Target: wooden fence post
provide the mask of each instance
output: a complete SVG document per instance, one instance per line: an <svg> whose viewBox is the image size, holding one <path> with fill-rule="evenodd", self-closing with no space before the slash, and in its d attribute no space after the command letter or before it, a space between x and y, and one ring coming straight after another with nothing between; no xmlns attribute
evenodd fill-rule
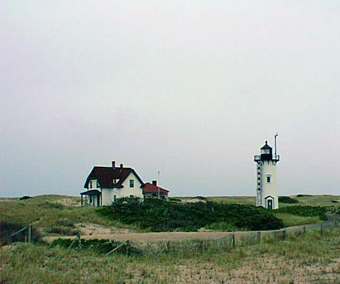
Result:
<svg viewBox="0 0 340 284"><path fill-rule="evenodd" d="M232 247L234 247L235 249L236 245L235 235L233 232L231 240L232 242Z"/></svg>
<svg viewBox="0 0 340 284"><path fill-rule="evenodd" d="M324 229L323 228L323 224L321 224L320 233L322 235L323 235Z"/></svg>
<svg viewBox="0 0 340 284"><path fill-rule="evenodd" d="M29 225L28 228L28 242L31 243L32 239L32 225Z"/></svg>
<svg viewBox="0 0 340 284"><path fill-rule="evenodd" d="M170 241L167 241L166 245L167 249L167 252L170 252Z"/></svg>
<svg viewBox="0 0 340 284"><path fill-rule="evenodd" d="M303 231L304 235L306 232L306 228L307 227L303 226Z"/></svg>
<svg viewBox="0 0 340 284"><path fill-rule="evenodd" d="M128 239L126 242L126 253L127 257L129 253L129 247L130 243Z"/></svg>
<svg viewBox="0 0 340 284"><path fill-rule="evenodd" d="M258 231L258 236L257 234L258 240L259 244L261 241L261 233L262 232Z"/></svg>
<svg viewBox="0 0 340 284"><path fill-rule="evenodd" d="M283 230L283 238L285 241L286 237L286 230Z"/></svg>

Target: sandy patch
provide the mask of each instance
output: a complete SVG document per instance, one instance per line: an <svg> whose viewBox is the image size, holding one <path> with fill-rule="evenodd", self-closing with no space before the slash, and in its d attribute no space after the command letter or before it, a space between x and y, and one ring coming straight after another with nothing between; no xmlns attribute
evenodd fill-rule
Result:
<svg viewBox="0 0 340 284"><path fill-rule="evenodd" d="M100 238L96 236L101 236L101 238L104 238L109 236L113 234L124 234L129 233L129 229L120 228L116 227L107 227L96 224L90 223L77 223L79 224L75 224L75 227L79 229L83 237L88 237L93 236L93 238Z"/></svg>
<svg viewBox="0 0 340 284"><path fill-rule="evenodd" d="M60 204L61 204L65 206L79 207L81 206L80 199L76 198L63 198L65 199L60 199L54 202Z"/></svg>

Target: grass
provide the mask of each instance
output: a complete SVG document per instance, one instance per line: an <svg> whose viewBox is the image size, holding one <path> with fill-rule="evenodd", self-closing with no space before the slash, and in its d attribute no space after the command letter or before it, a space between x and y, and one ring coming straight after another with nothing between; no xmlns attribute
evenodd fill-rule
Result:
<svg viewBox="0 0 340 284"><path fill-rule="evenodd" d="M320 220L319 216L306 217L300 216L284 213L276 213L275 216L283 220L285 228L286 227L295 226L309 224L313 224L319 222L320 222Z"/></svg>
<svg viewBox="0 0 340 284"><path fill-rule="evenodd" d="M262 243L245 247L225 248L219 251L209 250L202 253L189 252L180 254L176 253L163 254L156 256L129 256L114 254L109 256L101 255L89 250L79 251L45 245L31 244L18 244L0 249L0 283L133 283L192 283L196 282L205 283L271 283L275 281L279 283L312 283L338 283L340 275L340 259L339 255L340 241L340 229L336 228L321 236L319 231L311 231L299 236L289 235L287 239L283 241L267 237Z"/></svg>
<svg viewBox="0 0 340 284"><path fill-rule="evenodd" d="M76 223L93 223L108 227L112 226L119 227L128 227L116 221L103 218L97 213L100 208L82 207L79 206L79 198L75 197L55 195L43 195L24 200L12 199L4 199L0 200L0 222L2 221L20 224L29 224L33 222L34 226L41 229L44 234L56 233L73 235L77 232L73 229ZM65 200L73 205L63 205L61 202ZM133 226L127 226L132 229L133 229Z"/></svg>
<svg viewBox="0 0 340 284"><path fill-rule="evenodd" d="M279 203L280 207L283 207L299 205L320 206L331 207L335 207L340 208L340 195L310 195L301 197L297 197L297 195L290 196L290 197L299 201L299 203L295 204L283 203ZM251 205L255 205L255 196L218 196L216 197L207 197L207 201L213 201L219 203L240 204ZM179 199L183 199L184 198L176 197Z"/></svg>

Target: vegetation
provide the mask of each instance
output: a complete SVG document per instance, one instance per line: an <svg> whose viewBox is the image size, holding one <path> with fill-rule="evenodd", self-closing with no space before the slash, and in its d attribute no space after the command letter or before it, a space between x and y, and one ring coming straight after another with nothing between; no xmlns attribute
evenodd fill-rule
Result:
<svg viewBox="0 0 340 284"><path fill-rule="evenodd" d="M5 245L11 242L24 242L26 237L27 237L26 233L24 230L25 226L22 225L5 222L0 222L0 245ZM37 241L41 241L41 236L40 232L36 229L32 227L32 241L37 242Z"/></svg>
<svg viewBox="0 0 340 284"><path fill-rule="evenodd" d="M131 211L127 221L119 216L123 212L112 214L113 210L106 208L80 207L80 199L76 197L56 195L43 195L20 200L16 198L0 198L0 222L23 225L31 224L40 231L43 236L50 235L75 235L87 224L94 224L112 229L122 229L132 231L156 231L163 230L172 231L179 230L183 231L190 230L197 230L203 227L208 230L228 231L258 229L256 222L251 216L255 214L266 215L266 210L252 207L255 201L255 197L206 197L207 203L183 205L183 198L171 199L170 208L158 205L154 208L149 207L148 211L143 213L142 217L137 215L134 221ZM277 217L274 220L282 219L285 226L291 226L318 222L326 216L322 213L326 210L335 213L340 213L340 203L333 203L340 200L339 196L319 195L320 196L296 197L290 197L299 200L298 206L288 203L280 203L280 210L269 212ZM327 209L317 209L317 213L313 208L301 209L302 206L321 206ZM161 211L161 215L155 218L156 213ZM284 209L290 207L294 209Z"/></svg>
<svg viewBox="0 0 340 284"><path fill-rule="evenodd" d="M75 227L76 224L83 223L91 223L109 227L111 226L120 227L126 227L115 220L104 218L97 213L98 208L88 207L80 207L79 198L75 197L55 195L44 195L22 200L12 199L0 200L0 222L5 222L24 225L33 224L34 227L39 229L45 236L47 234L76 235L78 232Z"/></svg>
<svg viewBox="0 0 340 284"><path fill-rule="evenodd" d="M63 239L57 239L52 242L51 247L71 248L78 250L89 250L94 252L98 254L106 254L116 248L115 253L127 255L140 255L142 251L140 251L134 247L128 242L121 243L121 242L106 240L100 240L96 239L88 240L83 240L75 239L77 240Z"/></svg>
<svg viewBox="0 0 340 284"><path fill-rule="evenodd" d="M268 238L257 244L244 247L226 247L219 250L206 250L202 252L166 253L151 257L140 255L127 256L121 253L108 255L98 253L95 249L69 249L62 245L19 244L0 249L0 283L146 283L274 283L338 283L340 272L339 260L340 234L340 229L336 228L329 232L325 232L322 236L318 230L297 236L289 234L285 240Z"/></svg>
<svg viewBox="0 0 340 284"><path fill-rule="evenodd" d="M340 196L328 195L311 195L301 194L296 196L290 196L290 198L298 200L299 205L320 206L329 207L335 207L340 208L340 200ZM219 196L217 197L207 197L207 200L219 203L236 204L255 205L255 196ZM295 206L297 204L285 203L280 203L280 208L291 206ZM334 200L339 201L339 204L334 203ZM185 199L184 197L180 199Z"/></svg>
<svg viewBox="0 0 340 284"><path fill-rule="evenodd" d="M288 196L280 196L278 200L279 200L280 203L288 203L290 204L299 203L299 201Z"/></svg>
<svg viewBox="0 0 340 284"><path fill-rule="evenodd" d="M283 227L283 222L267 210L253 206L233 204L218 204L213 202L184 204L180 203L168 202L156 199L148 199L144 201L137 198L120 198L109 207L102 208L97 212L110 219L118 220L119 222L127 224L133 224L143 229L149 229L152 231L173 231L177 230L188 231L196 231L201 228L214 224L223 222L238 228L245 228L251 230L263 230L278 229Z"/></svg>
<svg viewBox="0 0 340 284"><path fill-rule="evenodd" d="M307 217L320 216L318 217L322 220L327 220L327 218L325 214L327 212L327 208L323 207L303 206L293 206L289 207L285 207L275 210L274 211L274 212L279 213L283 213L295 215L305 217Z"/></svg>
<svg viewBox="0 0 340 284"><path fill-rule="evenodd" d="M284 226L286 227L304 225L309 224L313 224L317 223L321 221L319 216L305 217L291 214L287 213L275 213L275 216L278 218L283 220L284 222Z"/></svg>

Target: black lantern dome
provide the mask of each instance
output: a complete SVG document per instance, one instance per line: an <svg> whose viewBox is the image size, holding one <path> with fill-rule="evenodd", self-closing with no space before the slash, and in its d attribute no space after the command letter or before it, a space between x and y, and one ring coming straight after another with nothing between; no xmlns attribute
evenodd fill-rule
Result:
<svg viewBox="0 0 340 284"><path fill-rule="evenodd" d="M272 147L269 146L267 142L268 141L265 141L265 145L261 148L261 160L271 160L273 159L272 152Z"/></svg>

